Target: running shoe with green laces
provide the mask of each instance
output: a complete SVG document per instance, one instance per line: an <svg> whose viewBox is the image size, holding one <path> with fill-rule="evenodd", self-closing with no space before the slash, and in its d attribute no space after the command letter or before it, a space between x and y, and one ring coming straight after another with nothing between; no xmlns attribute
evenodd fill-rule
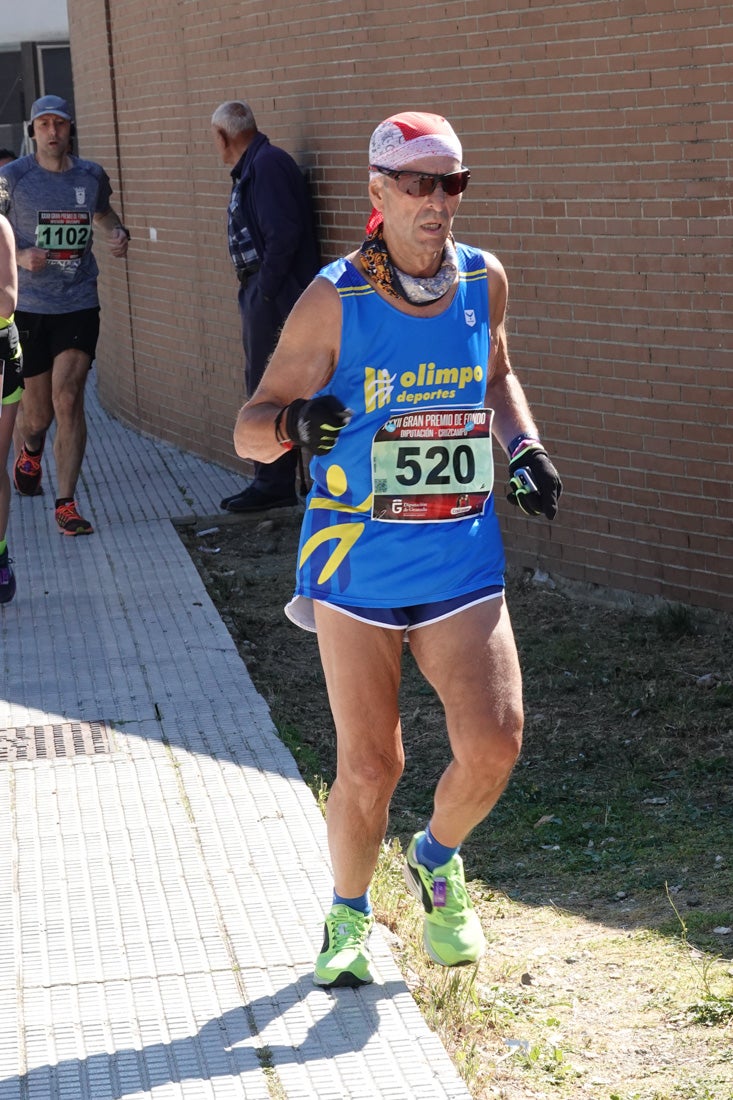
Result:
<svg viewBox="0 0 733 1100"><path fill-rule="evenodd" d="M7 547L0 554L0 605L10 603L15 596L16 588L16 582Z"/></svg>
<svg viewBox="0 0 733 1100"><path fill-rule="evenodd" d="M478 960L484 952L486 944L481 924L467 893L462 859L457 853L445 864L431 872L417 861L415 853L417 845L424 833L416 833L407 848L404 876L408 889L422 904L425 911L423 939L426 952L433 961L444 966L457 966L470 964Z"/></svg>
<svg viewBox="0 0 733 1100"><path fill-rule="evenodd" d="M325 921L323 946L317 958L314 973L314 984L324 987L354 987L373 982L368 942L375 918L354 910L343 904L332 905Z"/></svg>
<svg viewBox="0 0 733 1100"><path fill-rule="evenodd" d="M43 447L38 455L30 455L23 445L14 465L13 472L13 479L16 489L21 495L30 496L40 495L43 491L41 484L42 472L41 460Z"/></svg>
<svg viewBox="0 0 733 1100"><path fill-rule="evenodd" d="M63 534L72 536L87 535L93 533L93 528L90 522L79 515L75 500L59 505L55 510L55 516L58 527Z"/></svg>

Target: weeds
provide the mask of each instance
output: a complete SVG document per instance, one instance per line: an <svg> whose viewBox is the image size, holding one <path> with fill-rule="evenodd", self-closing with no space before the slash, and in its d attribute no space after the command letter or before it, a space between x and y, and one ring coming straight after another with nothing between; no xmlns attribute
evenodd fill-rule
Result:
<svg viewBox="0 0 733 1100"><path fill-rule="evenodd" d="M527 1050L520 1053L517 1058L525 1068L535 1073L539 1071L542 1077L551 1081L556 1085L569 1080L575 1080L580 1075L574 1067L568 1063L562 1049L551 1044L543 1044L535 1043Z"/></svg>
<svg viewBox="0 0 733 1100"><path fill-rule="evenodd" d="M694 637L700 632L692 609L684 605L678 604L671 604L663 607L654 615L654 622L657 630L662 637L677 639L685 637Z"/></svg>
<svg viewBox="0 0 733 1100"><path fill-rule="evenodd" d="M733 983L729 983L731 990L730 994L720 995L715 992L712 986L718 960L704 955L697 957L691 952L689 957L691 966L697 977L703 992L700 999L688 1005L686 1012L694 1023L712 1027L722 1025L733 1019ZM682 942L687 946L688 926L680 914L667 887L667 897L680 926Z"/></svg>
<svg viewBox="0 0 733 1100"><path fill-rule="evenodd" d="M702 1000L689 1005L688 1010L693 1022L707 1026L719 1026L725 1024L733 1019L733 995L726 997L719 997L715 995L709 995Z"/></svg>

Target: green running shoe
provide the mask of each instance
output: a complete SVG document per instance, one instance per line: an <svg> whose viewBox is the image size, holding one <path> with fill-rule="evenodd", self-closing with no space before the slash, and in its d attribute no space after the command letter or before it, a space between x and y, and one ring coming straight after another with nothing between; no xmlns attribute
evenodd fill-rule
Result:
<svg viewBox="0 0 733 1100"><path fill-rule="evenodd" d="M407 848L404 876L408 889L422 903L426 914L424 922L423 939L426 952L433 961L444 966L458 966L473 963L484 953L486 945L483 930L466 890L463 863L460 855L456 854L447 863L431 872L417 861L415 854L417 843L424 834L416 833Z"/></svg>
<svg viewBox="0 0 733 1100"><path fill-rule="evenodd" d="M368 949L368 941L374 922L374 917L358 912L343 904L337 904L332 907L325 921L323 946L316 962L314 974L314 984L327 988L347 986L354 987L373 982L374 978L370 968L371 961Z"/></svg>

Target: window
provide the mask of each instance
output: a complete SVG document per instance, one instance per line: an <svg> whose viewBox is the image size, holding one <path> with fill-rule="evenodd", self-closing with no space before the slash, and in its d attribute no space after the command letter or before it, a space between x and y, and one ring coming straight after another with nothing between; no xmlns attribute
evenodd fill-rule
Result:
<svg viewBox="0 0 733 1100"><path fill-rule="evenodd" d="M70 48L68 44L38 43L37 48L37 64L39 88L38 96L49 94L57 95L67 100L73 109L74 101Z"/></svg>

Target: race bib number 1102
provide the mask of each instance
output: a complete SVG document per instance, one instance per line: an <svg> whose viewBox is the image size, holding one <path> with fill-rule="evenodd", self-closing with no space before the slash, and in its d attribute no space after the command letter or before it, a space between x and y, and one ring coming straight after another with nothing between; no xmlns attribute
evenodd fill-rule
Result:
<svg viewBox="0 0 733 1100"><path fill-rule="evenodd" d="M36 246L47 251L49 263L80 259L91 241L91 221L89 212L85 210L76 211L39 211L36 232Z"/></svg>

